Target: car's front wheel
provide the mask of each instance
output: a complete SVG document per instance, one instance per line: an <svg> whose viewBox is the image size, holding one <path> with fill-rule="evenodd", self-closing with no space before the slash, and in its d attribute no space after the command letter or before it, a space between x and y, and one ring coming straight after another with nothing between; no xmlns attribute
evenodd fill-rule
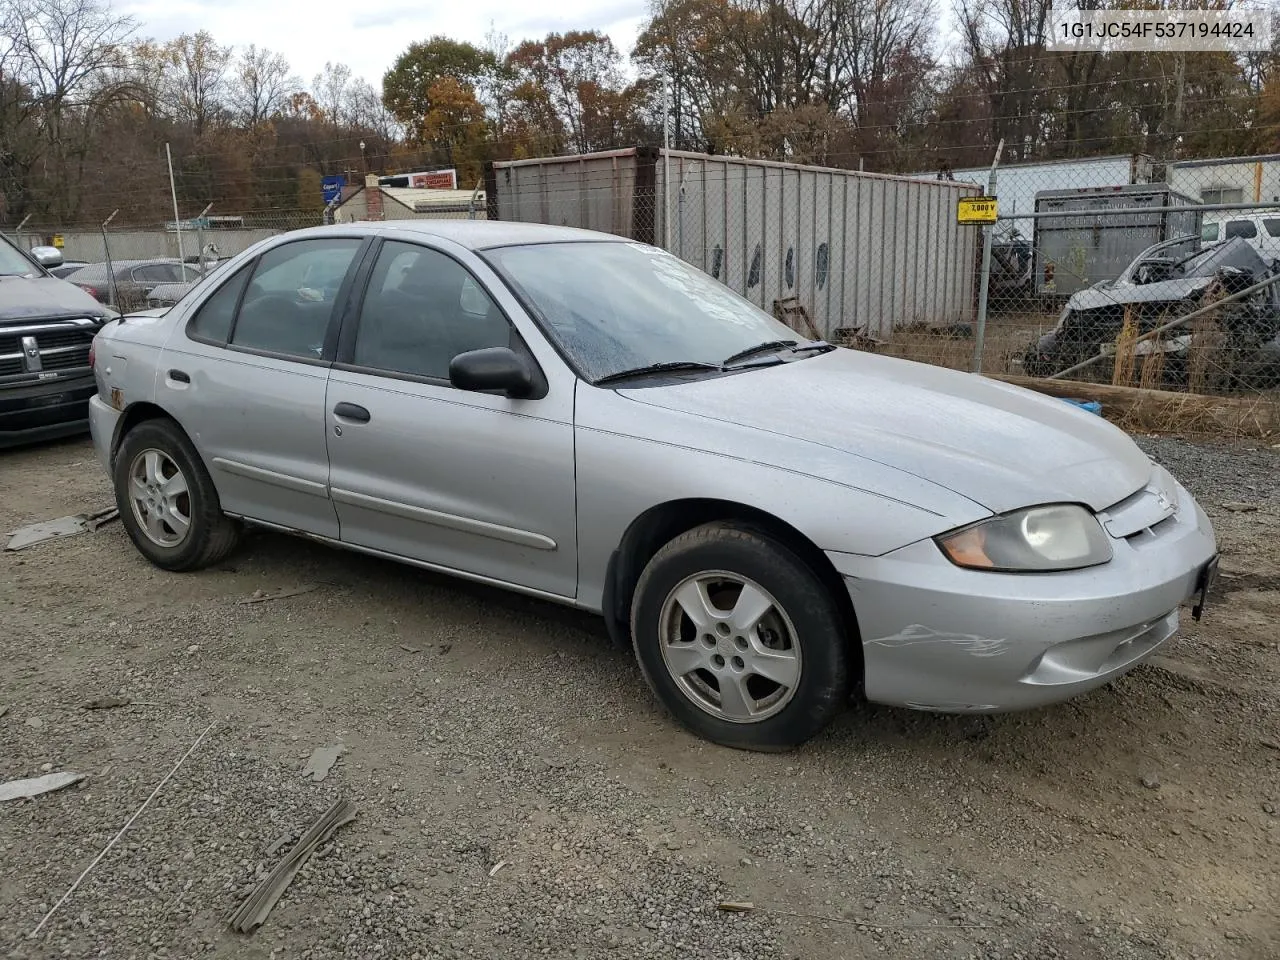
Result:
<svg viewBox="0 0 1280 960"><path fill-rule="evenodd" d="M848 635L835 598L808 564L785 544L749 526L719 523L700 526L672 540L656 553L639 578L632 607L632 635L636 654L647 682L668 710L692 732L721 745L754 750L783 750L797 746L820 732L847 702L850 678Z"/></svg>
<svg viewBox="0 0 1280 960"><path fill-rule="evenodd" d="M166 419L144 421L126 433L116 454L113 479L119 513L125 529L139 551L156 566L173 571L195 570L214 564L229 554L239 540L240 526L222 513L215 486L193 445L177 425Z"/></svg>

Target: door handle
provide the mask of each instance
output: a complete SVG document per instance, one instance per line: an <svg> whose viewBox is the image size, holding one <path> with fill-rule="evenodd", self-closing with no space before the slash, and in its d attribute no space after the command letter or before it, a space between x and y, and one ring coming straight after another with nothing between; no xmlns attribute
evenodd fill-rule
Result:
<svg viewBox="0 0 1280 960"><path fill-rule="evenodd" d="M333 412L335 416L352 421L363 423L369 422L371 418L369 411L363 407L352 403L344 402L340 402L334 407Z"/></svg>
<svg viewBox="0 0 1280 960"><path fill-rule="evenodd" d="M176 369L170 369L168 372L168 378L176 382L185 383L190 383L190 376L184 371Z"/></svg>

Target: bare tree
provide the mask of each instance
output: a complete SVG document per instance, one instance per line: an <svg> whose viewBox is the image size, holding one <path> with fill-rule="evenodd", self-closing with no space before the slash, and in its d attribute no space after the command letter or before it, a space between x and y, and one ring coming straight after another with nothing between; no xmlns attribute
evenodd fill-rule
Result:
<svg viewBox="0 0 1280 960"><path fill-rule="evenodd" d="M280 114L286 106L288 96L302 86L301 80L292 74L289 63L282 55L251 44L240 55L233 65L228 94L228 103L239 122L248 128L252 128Z"/></svg>
<svg viewBox="0 0 1280 960"><path fill-rule="evenodd" d="M1046 93L1054 62L1044 53L1052 0L956 0L955 12L962 39L961 48L987 96L991 118L991 139L993 143L1004 138L1012 159L1029 159L1039 155L1046 126L1044 114L1048 105Z"/></svg>
<svg viewBox="0 0 1280 960"><path fill-rule="evenodd" d="M52 210L61 217L76 213L79 203L79 187L92 136L103 109L121 96L121 89L107 81L117 74L124 56L123 46L136 27L132 18L116 16L102 0L8 0L3 20L10 68L8 78L24 91L30 108L38 116L46 151L45 161L55 175L47 182Z"/></svg>
<svg viewBox="0 0 1280 960"><path fill-rule="evenodd" d="M348 116L350 104L350 92L353 76L350 67L341 63L326 62L323 70L313 80L313 93L315 101L331 125L336 128L344 124Z"/></svg>
<svg viewBox="0 0 1280 960"><path fill-rule="evenodd" d="M197 137L202 136L209 125L221 115L225 107L223 98L226 92L227 72L231 57L231 48L219 45L206 30L192 35L185 34L167 44L166 50L171 68L170 88L175 117L189 124Z"/></svg>
<svg viewBox="0 0 1280 960"><path fill-rule="evenodd" d="M355 129L367 131L388 145L403 137L403 131L400 123L384 104L381 94L367 80L360 78L351 83L347 91L346 100L347 123Z"/></svg>

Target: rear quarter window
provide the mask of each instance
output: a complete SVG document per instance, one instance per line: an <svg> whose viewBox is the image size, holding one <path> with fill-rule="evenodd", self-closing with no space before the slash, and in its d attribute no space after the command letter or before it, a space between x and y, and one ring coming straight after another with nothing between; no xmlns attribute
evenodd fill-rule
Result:
<svg viewBox="0 0 1280 960"><path fill-rule="evenodd" d="M212 295L201 304L187 328L188 335L198 340L224 345L228 338L237 304L250 275L252 264L242 268L224 282Z"/></svg>

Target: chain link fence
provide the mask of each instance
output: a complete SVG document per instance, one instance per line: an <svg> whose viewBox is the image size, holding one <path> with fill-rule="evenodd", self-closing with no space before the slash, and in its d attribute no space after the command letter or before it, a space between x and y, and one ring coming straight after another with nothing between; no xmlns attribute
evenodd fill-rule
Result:
<svg viewBox="0 0 1280 960"><path fill-rule="evenodd" d="M439 217L535 222L604 231L665 247L803 334L873 352L983 373L1069 398L1098 400L1136 425L1167 429L1269 432L1277 426L1280 369L1280 155L1164 163L1134 155L895 176L642 148L578 156L491 163L485 169L483 191L467 211L440 211ZM126 309L168 305L182 295L194 279L265 237L332 219L307 214L264 220L247 215L213 218L190 225L25 227L16 240L24 247L60 243L65 264L56 271ZM997 197L997 219L988 225L958 223L957 206L984 195Z"/></svg>
<svg viewBox="0 0 1280 960"><path fill-rule="evenodd" d="M1082 393L1118 410L1134 427L1268 433L1276 427L1280 382L1280 155L1158 164L1149 157L1129 156L1100 161L1050 163L956 173L998 199L998 220L982 230L991 250L979 263L979 298L973 368L1063 396Z"/></svg>
<svg viewBox="0 0 1280 960"><path fill-rule="evenodd" d="M959 171L922 171L906 178L650 149L492 164L486 172L489 217L599 229L665 247L790 324L798 332L875 352L999 377L1067 398L1097 401L1128 425L1142 428L1270 433L1280 424L1280 155L1166 163L1137 154ZM957 223L959 202L995 195L998 219L988 226Z"/></svg>

